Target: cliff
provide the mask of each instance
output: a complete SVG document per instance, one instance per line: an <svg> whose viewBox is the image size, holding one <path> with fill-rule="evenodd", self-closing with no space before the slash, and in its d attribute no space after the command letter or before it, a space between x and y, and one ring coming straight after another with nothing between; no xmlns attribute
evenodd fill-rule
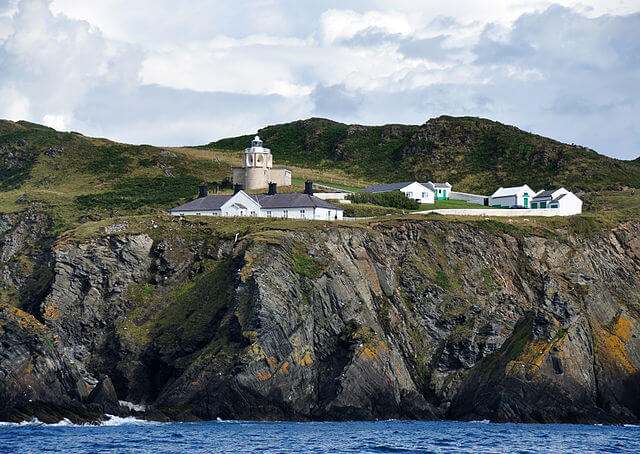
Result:
<svg viewBox="0 0 640 454"><path fill-rule="evenodd" d="M34 294L16 296L20 310L5 303L0 311L0 419L19 420L35 415L96 419L104 412L128 412L116 399L147 405L147 418L182 420L228 418L313 420L317 419L436 418L525 422L637 422L640 417L640 239L640 223L634 221L592 233L581 233L565 225L535 228L493 221L455 221L407 218L356 224L333 224L275 221L252 228L248 220L181 221L148 216L131 221L126 231L108 235L82 228L49 243L41 240L2 248L28 258L37 243L49 260L41 266L51 271L37 304ZM12 267L12 259L2 259L3 272L18 283L36 278L36 267ZM4 220L13 232L34 221L31 214Z"/></svg>

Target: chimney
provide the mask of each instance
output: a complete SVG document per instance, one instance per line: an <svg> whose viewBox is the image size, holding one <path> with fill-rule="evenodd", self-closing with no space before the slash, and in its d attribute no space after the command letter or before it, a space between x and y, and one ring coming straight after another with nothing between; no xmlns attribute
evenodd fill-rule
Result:
<svg viewBox="0 0 640 454"><path fill-rule="evenodd" d="M270 182L268 188L268 195L275 195L277 192L277 183Z"/></svg>
<svg viewBox="0 0 640 454"><path fill-rule="evenodd" d="M208 193L207 191L207 187L205 184L201 184L200 186L199 184L199 189L198 198L200 198L207 197Z"/></svg>
<svg viewBox="0 0 640 454"><path fill-rule="evenodd" d="M312 196L313 194L313 182L308 180L305 183L305 188L304 193Z"/></svg>
<svg viewBox="0 0 640 454"><path fill-rule="evenodd" d="M241 184L234 184L234 195L243 190L243 185Z"/></svg>

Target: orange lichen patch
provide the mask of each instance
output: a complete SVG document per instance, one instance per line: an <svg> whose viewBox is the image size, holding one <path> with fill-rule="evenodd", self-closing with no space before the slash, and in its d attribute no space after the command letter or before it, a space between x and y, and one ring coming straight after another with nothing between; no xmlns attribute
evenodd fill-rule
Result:
<svg viewBox="0 0 640 454"><path fill-rule="evenodd" d="M618 320L614 327L614 334L622 340L628 340L631 335L631 330L635 327L633 323L628 318L621 316Z"/></svg>
<svg viewBox="0 0 640 454"><path fill-rule="evenodd" d="M5 312L6 318L15 322L23 329L27 330L37 335L43 335L48 333L46 327L38 321L31 315L15 307L2 304L0 307L0 311Z"/></svg>
<svg viewBox="0 0 640 454"><path fill-rule="evenodd" d="M241 280L244 281L250 277L252 269L252 266L255 259L251 254L247 253L245 255L245 264L241 270L240 273Z"/></svg>
<svg viewBox="0 0 640 454"><path fill-rule="evenodd" d="M271 369L276 369L278 365L278 364L275 358L273 357L265 357L265 359Z"/></svg>
<svg viewBox="0 0 640 454"><path fill-rule="evenodd" d="M306 352L302 358L301 357L300 364L303 366L308 366L312 364L313 362L313 361L311 357L310 352Z"/></svg>
<svg viewBox="0 0 640 454"><path fill-rule="evenodd" d="M258 372L257 375L258 380L263 381L265 381L272 377L272 375L273 374L269 373Z"/></svg>
<svg viewBox="0 0 640 454"><path fill-rule="evenodd" d="M628 360L628 356L626 348L626 343L631 335L631 331L634 327L633 323L627 318L621 316L617 321L610 331L601 329L596 332L596 351L599 358L603 361L625 370L630 374L636 373L639 370Z"/></svg>
<svg viewBox="0 0 640 454"><path fill-rule="evenodd" d="M55 320L60 318L61 316L58 305L52 300L47 300L44 304L44 308L43 317L48 320Z"/></svg>
<svg viewBox="0 0 640 454"><path fill-rule="evenodd" d="M285 375L288 375L289 371L288 370L288 366L291 364L287 361L285 361L280 367L280 372Z"/></svg>
<svg viewBox="0 0 640 454"><path fill-rule="evenodd" d="M304 346L301 351L297 348L295 348L292 354L292 358L293 362L303 367L309 366L309 365L313 364L313 360L312 356L313 352L309 346Z"/></svg>
<svg viewBox="0 0 640 454"><path fill-rule="evenodd" d="M379 356L380 352L386 350L386 345L382 342L378 340L375 340L362 346L361 356L368 359L372 359L379 360Z"/></svg>
<svg viewBox="0 0 640 454"><path fill-rule="evenodd" d="M33 370L33 364L30 360L26 365L25 369L23 371L24 374L31 374Z"/></svg>
<svg viewBox="0 0 640 454"><path fill-rule="evenodd" d="M532 341L525 345L522 351L518 357L507 365L508 371L512 373L519 373L525 371L535 371L540 369L547 356L552 349L561 350L566 339L566 329L559 329L555 338L550 341L539 340L537 341ZM559 328L559 323L554 319L554 324Z"/></svg>
<svg viewBox="0 0 640 454"><path fill-rule="evenodd" d="M259 361L264 360L272 370L276 370L278 365L276 358L267 356L263 348L259 344L255 343L248 347L245 357L246 358L252 361Z"/></svg>
<svg viewBox="0 0 640 454"><path fill-rule="evenodd" d="M518 363L525 366L529 370L536 370L540 368L546 356L552 348L555 342L548 342L540 341L538 342L533 342L527 345L518 360Z"/></svg>

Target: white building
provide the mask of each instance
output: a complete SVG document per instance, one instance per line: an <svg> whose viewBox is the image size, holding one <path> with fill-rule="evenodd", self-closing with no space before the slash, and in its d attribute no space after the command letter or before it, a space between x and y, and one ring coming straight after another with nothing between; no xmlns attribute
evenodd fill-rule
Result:
<svg viewBox="0 0 640 454"><path fill-rule="evenodd" d="M268 217L319 220L343 220L343 209L314 196L311 187L311 183L307 181L305 193L288 193L278 194L274 183L269 184L269 194L248 194L241 190L237 191L234 195L218 195L208 196L202 193L200 197L181 206L169 210L168 214L180 216L194 215L211 216L231 216Z"/></svg>
<svg viewBox="0 0 640 454"><path fill-rule="evenodd" d="M559 215L567 215L580 214L582 211L582 200L580 199L574 194L564 188L553 190L544 190L537 193L531 200L531 209L557 209Z"/></svg>
<svg viewBox="0 0 640 454"><path fill-rule="evenodd" d="M435 196L435 200L448 200L451 193L452 186L449 182L443 183L434 183L430 181L422 185L433 190Z"/></svg>
<svg viewBox="0 0 640 454"><path fill-rule="evenodd" d="M434 203L436 193L433 187L426 186L416 181L412 182L409 182L375 185L362 190L362 193L382 193L386 192L399 191L405 194L410 199L416 200L418 203L430 204Z"/></svg>
<svg viewBox="0 0 640 454"><path fill-rule="evenodd" d="M524 208L530 208L530 200L536 193L526 184L518 187L511 187L505 188L501 187L492 194L489 198L489 205L494 207L511 208L515 207Z"/></svg>

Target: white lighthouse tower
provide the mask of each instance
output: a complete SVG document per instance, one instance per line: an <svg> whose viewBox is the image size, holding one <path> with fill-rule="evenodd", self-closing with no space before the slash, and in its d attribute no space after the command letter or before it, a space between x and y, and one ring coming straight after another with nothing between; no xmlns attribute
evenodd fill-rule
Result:
<svg viewBox="0 0 640 454"><path fill-rule="evenodd" d="M259 136L256 135L251 143L251 147L245 149L242 159L242 167L233 169L233 176L234 184L242 184L244 189L249 190L267 188L269 183L273 182L279 185L291 185L291 173L290 169L279 167L273 168L273 157L269 148L263 147L263 143Z"/></svg>

